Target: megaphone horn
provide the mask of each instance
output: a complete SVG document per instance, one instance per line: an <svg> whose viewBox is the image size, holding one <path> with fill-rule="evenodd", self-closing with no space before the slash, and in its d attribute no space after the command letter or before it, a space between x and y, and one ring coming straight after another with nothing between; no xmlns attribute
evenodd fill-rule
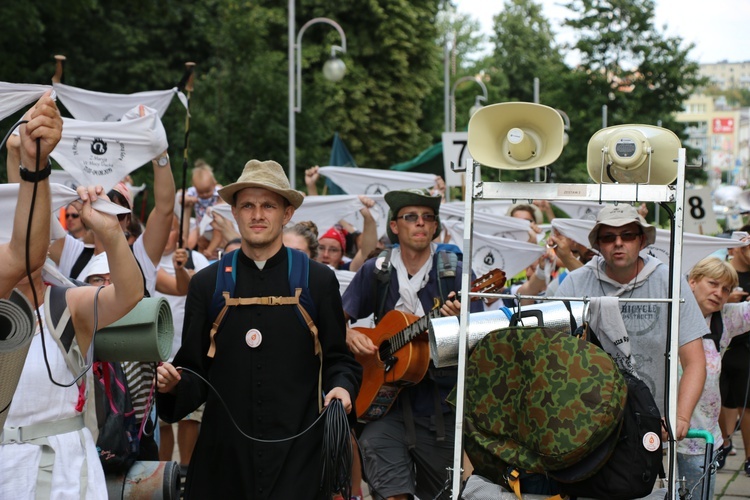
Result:
<svg viewBox="0 0 750 500"><path fill-rule="evenodd" d="M94 357L100 361L129 361L150 362L167 361L171 353L174 327L171 309L167 301L163 298L144 298L128 314L105 328L98 331L94 339Z"/></svg>
<svg viewBox="0 0 750 500"><path fill-rule="evenodd" d="M472 157L482 165L502 169L528 169L541 167L552 164L561 154L564 142L564 125L562 117L554 108L534 103L512 102L489 105L479 110L470 119L468 131L468 146Z"/></svg>
<svg viewBox="0 0 750 500"><path fill-rule="evenodd" d="M587 150L587 167L590 177L597 183L630 183L668 185L677 178L677 166L675 162L681 144L679 138L670 130L650 125L628 124L601 129L591 137Z"/></svg>

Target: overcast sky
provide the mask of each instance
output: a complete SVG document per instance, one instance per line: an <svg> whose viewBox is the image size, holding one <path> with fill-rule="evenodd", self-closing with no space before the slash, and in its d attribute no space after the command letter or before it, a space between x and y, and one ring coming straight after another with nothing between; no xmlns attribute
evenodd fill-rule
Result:
<svg viewBox="0 0 750 500"><path fill-rule="evenodd" d="M656 0L655 24L660 28L666 23L668 35L677 35L687 42L695 42L695 47L690 54L693 59L701 63L710 63L725 60L732 62L750 61L750 0ZM480 21L483 32L490 33L494 16L502 9L504 2L500 0L455 0L459 11L470 15ZM560 21L571 12L560 5L564 0L535 0L543 5L544 13L561 41L570 41L571 37L560 30Z"/></svg>

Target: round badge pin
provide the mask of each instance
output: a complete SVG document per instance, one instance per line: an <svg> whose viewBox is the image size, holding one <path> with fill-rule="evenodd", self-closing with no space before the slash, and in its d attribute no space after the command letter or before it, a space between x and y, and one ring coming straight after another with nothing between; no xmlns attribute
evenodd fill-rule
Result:
<svg viewBox="0 0 750 500"><path fill-rule="evenodd" d="M262 340L262 335L260 331L256 329L250 329L246 334L246 342L249 347L253 348L257 348L261 344Z"/></svg>
<svg viewBox="0 0 750 500"><path fill-rule="evenodd" d="M653 452L657 450L661 447L661 441L660 436L653 432L647 432L643 437L643 445L646 450Z"/></svg>

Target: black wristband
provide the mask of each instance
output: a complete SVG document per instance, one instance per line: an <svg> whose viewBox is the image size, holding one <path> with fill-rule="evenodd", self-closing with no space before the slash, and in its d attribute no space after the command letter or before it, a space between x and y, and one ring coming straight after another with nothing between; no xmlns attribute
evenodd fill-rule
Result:
<svg viewBox="0 0 750 500"><path fill-rule="evenodd" d="M48 158L47 166L40 170L32 172L21 165L19 166L20 176L22 180L29 182L37 182L45 179L49 177L51 173L51 162Z"/></svg>

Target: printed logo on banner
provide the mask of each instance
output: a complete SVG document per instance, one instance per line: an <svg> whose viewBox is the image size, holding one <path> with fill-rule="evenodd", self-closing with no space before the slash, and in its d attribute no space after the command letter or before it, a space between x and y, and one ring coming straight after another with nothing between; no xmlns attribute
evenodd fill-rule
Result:
<svg viewBox="0 0 750 500"><path fill-rule="evenodd" d="M122 161L126 158L125 145L123 142L115 140L109 142L115 144L115 151L120 151L116 158L110 159L113 152L106 141L101 138L94 138L89 146L90 154L83 151L79 150L79 143L83 140L80 136L75 138L71 149L73 156L81 156L80 160L81 170L88 175L99 176L105 176L111 174L115 169L115 161Z"/></svg>
<svg viewBox="0 0 750 500"><path fill-rule="evenodd" d="M383 195L390 190L387 186L381 183L375 183L368 185L365 189L365 194L370 195Z"/></svg>
<svg viewBox="0 0 750 500"><path fill-rule="evenodd" d="M472 258L472 263L476 274L483 275L495 268L501 269L505 269L505 261L501 253L489 246L483 246L474 251Z"/></svg>
<svg viewBox="0 0 750 500"><path fill-rule="evenodd" d="M587 208L581 213L579 218L585 220L596 220L599 210L600 209L594 210L591 208Z"/></svg>
<svg viewBox="0 0 750 500"><path fill-rule="evenodd" d="M99 138L95 138L91 145L91 153L98 155L102 155L106 154L107 150L107 144L104 140Z"/></svg>
<svg viewBox="0 0 750 500"><path fill-rule="evenodd" d="M661 248L655 245L651 245L644 249L646 253L650 256L660 260L662 262L669 263L669 251L663 248Z"/></svg>

